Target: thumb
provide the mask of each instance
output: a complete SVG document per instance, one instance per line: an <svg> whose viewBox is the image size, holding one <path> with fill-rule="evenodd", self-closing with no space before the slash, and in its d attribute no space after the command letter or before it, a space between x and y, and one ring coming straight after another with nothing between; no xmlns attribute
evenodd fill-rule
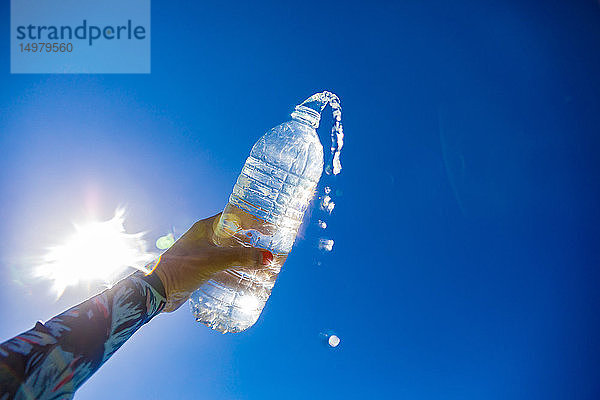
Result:
<svg viewBox="0 0 600 400"><path fill-rule="evenodd" d="M224 270L233 267L240 266L252 269L260 269L270 264L273 259L272 253L267 250L250 247L216 247L215 250L218 250L219 254L214 259L213 266L219 270Z"/></svg>

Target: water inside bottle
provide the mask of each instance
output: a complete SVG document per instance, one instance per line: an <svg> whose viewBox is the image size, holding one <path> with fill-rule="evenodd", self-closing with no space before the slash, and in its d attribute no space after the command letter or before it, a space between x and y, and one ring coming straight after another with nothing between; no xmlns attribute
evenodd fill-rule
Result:
<svg viewBox="0 0 600 400"><path fill-rule="evenodd" d="M254 324L270 294L278 274L289 253L304 211L313 195L317 182L307 182L298 186L306 189L301 196L303 203L289 208L283 221L278 221L277 226L266 223L265 219L244 210L248 205L238 196L239 203L227 205L215 229L214 242L219 246L244 246L268 249L275 255L270 265L260 270L239 267L218 273L205 285L199 289L200 296L192 296L191 309L197 320L221 332L239 332ZM331 132L331 140L330 155L324 167L326 174L332 176L338 175L342 170L340 156L344 136L341 121L341 107L338 96L330 92L323 92L314 95L298 106L292 115L293 119L309 125L314 128L318 127L322 110L328 105L332 107L333 125ZM320 199L320 209L326 214L319 221L320 228L325 230L328 225L327 221L335 206L331 189L328 185ZM260 160L253 160L251 155L244 169L250 164L249 176L261 170ZM320 238L321 250L331 252L334 242L332 238ZM277 173L287 174L286 170L276 171L276 167L270 174ZM255 214L260 215L265 210L258 210ZM237 194L235 186L232 198Z"/></svg>

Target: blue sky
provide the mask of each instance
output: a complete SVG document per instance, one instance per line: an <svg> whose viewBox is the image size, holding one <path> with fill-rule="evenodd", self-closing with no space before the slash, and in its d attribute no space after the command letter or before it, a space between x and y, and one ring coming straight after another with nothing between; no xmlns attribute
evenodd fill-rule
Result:
<svg viewBox="0 0 600 400"><path fill-rule="evenodd" d="M598 395L599 260L598 163L600 112L600 7L596 1L453 1L378 2L257 2L222 5L212 2L152 2L152 73L148 75L9 75L9 2L1 4L0 79L0 321L0 336L8 339L93 294L98 287L72 288L57 302L44 283L27 280L23 271L29 260L69 232L73 223L92 215L108 220L117 206L128 206L127 229L147 232L154 239L172 229L180 233L196 220L221 211L252 145L264 131L286 120L294 105L317 91L330 90L341 96L346 143L342 156L344 170L334 183L342 192L327 230L337 244L317 267L316 230L309 225L298 240L259 322L246 333L224 336L195 323L187 308L156 318L133 337L78 391L78 399L129 398L288 399L387 398L428 399L593 399ZM323 345L318 334L334 330L343 342L334 350ZM323 144L328 145L328 130L320 129Z"/></svg>

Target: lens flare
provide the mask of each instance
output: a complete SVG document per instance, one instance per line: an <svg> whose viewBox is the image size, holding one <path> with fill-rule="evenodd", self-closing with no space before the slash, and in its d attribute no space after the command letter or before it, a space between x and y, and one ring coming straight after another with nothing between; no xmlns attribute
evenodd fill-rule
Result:
<svg viewBox="0 0 600 400"><path fill-rule="evenodd" d="M175 243L175 239L173 234L169 232L169 234L159 237L156 242L156 247L160 250L165 250L169 248Z"/></svg>
<svg viewBox="0 0 600 400"><path fill-rule="evenodd" d="M54 291L60 297L66 288L87 281L99 281L110 284L129 267L141 269L157 256L146 251L146 244L143 239L144 233L127 234L124 227L125 215L125 209L117 209L113 218L107 221L90 221L84 224L74 226L75 231L63 244L51 247L43 258L42 263L35 268L35 276L50 280Z"/></svg>

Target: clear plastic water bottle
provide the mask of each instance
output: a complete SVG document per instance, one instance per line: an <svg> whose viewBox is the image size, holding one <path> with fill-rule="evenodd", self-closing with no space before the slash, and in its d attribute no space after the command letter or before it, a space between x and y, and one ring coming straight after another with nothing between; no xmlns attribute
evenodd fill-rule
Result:
<svg viewBox="0 0 600 400"><path fill-rule="evenodd" d="M333 110L340 109L337 96L329 92L322 92L314 95L296 107L290 120L271 129L256 142L237 180L232 193L215 230L213 241L217 246L249 246L269 250L274 256L270 265L261 270L251 270L242 265L216 274L191 295L190 302L191 310L197 321L223 333L244 331L255 323L270 295L278 274L291 249L307 208L323 171L323 149L316 132L322 111L327 104L332 104Z"/></svg>

